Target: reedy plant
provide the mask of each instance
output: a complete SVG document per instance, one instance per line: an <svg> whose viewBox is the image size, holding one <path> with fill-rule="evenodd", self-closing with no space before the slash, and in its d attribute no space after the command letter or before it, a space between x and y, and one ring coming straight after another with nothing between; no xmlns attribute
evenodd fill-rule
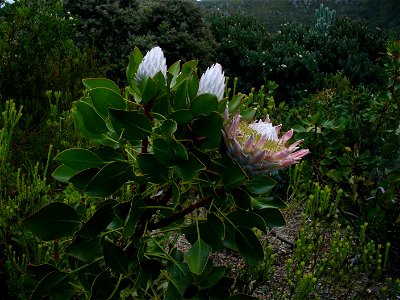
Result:
<svg viewBox="0 0 400 300"><path fill-rule="evenodd" d="M263 270L262 265L245 267L240 271L236 286L239 290L250 289L254 292L261 292L267 289L267 295L271 295L271 299L329 299L333 298L346 299L360 299L364 297L371 299L379 299L380 295L387 295L388 299L396 299L396 281L391 279L392 274L388 262L390 243L380 244L369 238L366 233L369 224L363 224L359 229L342 225L344 221L339 218L339 203L343 201L344 195L342 190L335 190L310 181L302 184L302 190L290 188L293 192L289 206L289 210L304 210L300 223L295 225L299 227L293 247L284 249L290 253L283 270L282 263L274 263L279 254L273 252L278 251L275 243L265 247L274 255L266 255L264 262L268 269ZM302 162L290 171L299 172L307 162ZM291 175L289 185L295 184L298 179L296 176ZM384 286L380 285L385 280L388 280ZM268 238L265 244L269 244ZM245 277L250 281L244 281ZM375 287L380 286L381 290ZM275 274L272 278L270 274Z"/></svg>
<svg viewBox="0 0 400 300"><path fill-rule="evenodd" d="M0 131L0 168L3 168L5 163L7 163L9 158L10 152L10 146L13 135L13 132L17 124L22 116L22 105L17 111L14 101L10 100L5 103L4 111L1 114L1 119L0 119L2 127Z"/></svg>
<svg viewBox="0 0 400 300"><path fill-rule="evenodd" d="M127 297L176 299L189 298L230 298L232 282L226 268L213 266L211 253L227 248L238 251L249 265L256 265L264 260L263 248L253 228L266 232L267 228L285 224L279 209L286 207L283 202L270 196L275 183L266 173L297 162L308 150L296 151L300 142L287 146L292 130L278 139L280 126L273 127L268 121L248 124L255 116L255 109L244 105L244 95L234 96L230 101L223 97L225 82L221 67L216 63L199 80L196 73L197 62L175 63L167 70L162 50L156 47L144 56L137 48L131 53L126 75L129 84L121 97L119 86L107 79L87 79L83 81L87 91L84 97L74 102L72 113L81 134L98 145L89 149L77 148L65 150L54 158L62 164L53 174L56 179L70 183L91 197L97 208L93 212L91 203L71 205L61 202L50 203L26 219L25 225L37 238L51 243L53 251L52 261L46 265L28 265L26 276L37 283L30 297L45 296L67 298L77 295L83 298L123 298ZM185 254L175 242L183 232L192 246ZM226 146L222 145L222 134L225 138ZM125 192L119 192L122 186L126 186Z"/></svg>

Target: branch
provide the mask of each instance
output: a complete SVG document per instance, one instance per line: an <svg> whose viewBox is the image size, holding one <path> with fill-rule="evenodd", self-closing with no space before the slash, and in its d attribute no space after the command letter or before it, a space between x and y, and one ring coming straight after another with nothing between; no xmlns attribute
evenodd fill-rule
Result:
<svg viewBox="0 0 400 300"><path fill-rule="evenodd" d="M150 230L153 230L161 228L168 225L192 212L196 209L204 206L210 203L215 195L211 195L183 209L179 212L175 214L163 219L156 223L150 223L147 228Z"/></svg>
<svg viewBox="0 0 400 300"><path fill-rule="evenodd" d="M280 236L272 229L269 232L270 234L282 242L288 244L292 250L295 246L296 245L292 242Z"/></svg>

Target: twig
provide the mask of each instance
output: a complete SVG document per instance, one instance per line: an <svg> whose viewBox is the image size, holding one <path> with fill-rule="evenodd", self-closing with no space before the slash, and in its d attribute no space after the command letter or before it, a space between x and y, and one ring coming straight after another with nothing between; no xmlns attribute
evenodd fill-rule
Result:
<svg viewBox="0 0 400 300"><path fill-rule="evenodd" d="M147 226L149 230L153 230L161 228L170 224L179 219L192 212L196 209L206 205L211 202L214 196L215 195L211 195L185 208L179 212L175 214L163 219L156 223L151 223Z"/></svg>
<svg viewBox="0 0 400 300"><path fill-rule="evenodd" d="M340 207L338 206L337 208L338 210L344 217L352 226L357 232L357 227L353 221L350 217L350 216L354 218L357 218L357 216L351 213L345 211Z"/></svg>
<svg viewBox="0 0 400 300"><path fill-rule="evenodd" d="M295 246L296 245L292 242L278 235L274 230L275 229L271 229L269 232L270 234L279 240L289 245L292 250Z"/></svg>

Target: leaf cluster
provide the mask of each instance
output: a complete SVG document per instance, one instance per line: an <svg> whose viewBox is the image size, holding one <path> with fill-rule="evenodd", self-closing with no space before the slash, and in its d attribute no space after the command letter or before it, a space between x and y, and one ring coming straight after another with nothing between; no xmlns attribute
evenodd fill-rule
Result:
<svg viewBox="0 0 400 300"><path fill-rule="evenodd" d="M80 133L98 145L89 149L73 148L59 153L54 159L62 164L53 174L56 179L71 183L85 194L100 199L94 210L90 212L81 204L74 206L61 202L50 203L27 218L24 224L39 239L61 245L57 255L63 263L28 267L27 279L34 287L31 297L45 296L68 298L81 292L87 297L119 297L123 294L143 298L161 297L167 299L202 298L230 299L233 281L227 268L214 266L210 253L226 249L238 251L249 265L256 265L264 260L264 251L254 228L265 233L269 227L284 226L284 220L279 210L286 207L285 203L270 195L275 185L274 180L264 175L250 178L226 153L220 146L225 106L233 113L240 109L247 115L242 95L228 102L226 98L219 101L213 94L197 94L199 83L196 71L197 62L175 63L169 68L166 77L160 72L153 77L147 77L136 83L135 74L144 57L137 48L130 54L130 62L126 72L128 83L123 97L116 83L104 78L85 79L86 96L74 102L72 113ZM191 245L185 254L175 243L183 233ZM127 199L117 192L124 186L129 190Z"/></svg>

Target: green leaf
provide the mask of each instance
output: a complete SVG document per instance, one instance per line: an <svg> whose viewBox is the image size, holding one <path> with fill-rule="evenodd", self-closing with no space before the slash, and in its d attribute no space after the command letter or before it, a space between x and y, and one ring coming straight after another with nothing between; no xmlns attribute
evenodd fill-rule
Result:
<svg viewBox="0 0 400 300"><path fill-rule="evenodd" d="M188 62L187 62L182 65L181 71L176 80L176 83L173 85L171 85L175 88L179 86L182 82L191 76L195 69L197 65L197 61L193 60Z"/></svg>
<svg viewBox="0 0 400 300"><path fill-rule="evenodd" d="M114 149L111 147L103 147L99 148L94 148L88 149L95 154L102 160L107 163L115 161L125 161L124 157Z"/></svg>
<svg viewBox="0 0 400 300"><path fill-rule="evenodd" d="M235 203L239 208L246 209L250 209L252 202L251 204L252 199L248 193L244 190L240 188L238 188L232 191L232 196Z"/></svg>
<svg viewBox="0 0 400 300"><path fill-rule="evenodd" d="M201 116L196 119L193 123L192 128L193 132L198 136L198 142L201 143L200 148L205 149L214 149L220 147L221 139L221 129L223 124L223 120L221 115L217 112L213 112L207 116Z"/></svg>
<svg viewBox="0 0 400 300"><path fill-rule="evenodd" d="M136 198L132 199L128 215L127 216L124 223L123 234L124 237L129 237L134 233L136 226L137 223L140 217L146 210L146 206L142 198L134 197Z"/></svg>
<svg viewBox="0 0 400 300"><path fill-rule="evenodd" d="M165 300L179 300L183 299L183 293L180 292L175 284L171 281L168 283L168 287L165 294ZM178 282L177 283L178 285Z"/></svg>
<svg viewBox="0 0 400 300"><path fill-rule="evenodd" d="M118 93L108 88L95 88L88 91L90 95L94 106L97 111L100 114L104 116L108 116L109 108L120 109L122 110L126 109L126 102L124 98Z"/></svg>
<svg viewBox="0 0 400 300"><path fill-rule="evenodd" d="M79 173L79 170L73 169L68 167L64 165L60 165L52 174L52 175L55 179L60 181L63 182L68 182L70 179L71 178L78 173Z"/></svg>
<svg viewBox="0 0 400 300"><path fill-rule="evenodd" d="M180 191L176 183L174 182L172 182L172 198L174 206L174 210L177 207L180 202Z"/></svg>
<svg viewBox="0 0 400 300"><path fill-rule="evenodd" d="M94 274L94 276L97 275L91 286L90 292L90 296L89 300L105 299L109 299L110 296L113 292L117 284L117 282L115 278L111 276L106 272L102 272L98 274ZM119 294L118 290L116 294ZM112 299L116 299L114 296Z"/></svg>
<svg viewBox="0 0 400 300"><path fill-rule="evenodd" d="M103 160L94 153L88 150L84 149L76 148L72 148L74 149L69 149L62 152L57 155L54 159L55 160L60 162L66 166L75 170L79 171L92 168L101 168L105 164Z"/></svg>
<svg viewBox="0 0 400 300"><path fill-rule="evenodd" d="M179 110L169 115L169 118L173 119L179 125L183 125L189 123L193 120L193 117L189 109L181 109L183 110Z"/></svg>
<svg viewBox="0 0 400 300"><path fill-rule="evenodd" d="M85 239L90 239L95 237L107 228L107 227L111 222L115 216L114 210L114 206L117 205L117 201L113 200L108 201L104 201L105 203L101 205L79 230L75 235L81 237Z"/></svg>
<svg viewBox="0 0 400 300"><path fill-rule="evenodd" d="M193 282L193 278L187 264L185 263L181 263L174 261L170 261L167 269L169 276L170 274L170 279L166 293L165 299L169 299L173 300L178 299L182 299L183 294L188 286Z"/></svg>
<svg viewBox="0 0 400 300"><path fill-rule="evenodd" d="M195 175L202 170L206 169L205 165L195 156L191 153L189 153L187 161L184 162L179 164L175 165L174 169L177 174L181 178L185 181L188 181L194 178Z"/></svg>
<svg viewBox="0 0 400 300"><path fill-rule="evenodd" d="M254 227L259 229L265 233L266 233L266 224L263 218L257 214L253 212L249 212L244 210L239 209L241 210L238 210L228 214L227 217L236 227L245 227L250 229Z"/></svg>
<svg viewBox="0 0 400 300"><path fill-rule="evenodd" d="M80 220L79 216L73 208L67 204L56 202L52 202L33 214L29 216L25 222L25 224L28 228L30 230L42 240L52 240L71 235L74 233L80 224Z"/></svg>
<svg viewBox="0 0 400 300"><path fill-rule="evenodd" d="M256 113L256 109L254 108L249 108L240 112L241 118L244 121L249 122L249 123L253 121Z"/></svg>
<svg viewBox="0 0 400 300"><path fill-rule="evenodd" d="M154 100L152 110L152 115L154 119L161 120L165 120L165 116L166 118L169 114L170 112L170 108L169 97L170 95L163 91L167 88L164 86L162 90L158 93L156 98Z"/></svg>
<svg viewBox="0 0 400 300"><path fill-rule="evenodd" d="M143 173L143 174L148 175L150 176L149 181L155 183L165 183L169 181L168 170L168 168L163 165L159 162L157 160L153 154L141 154L141 155L137 157L137 161L140 168Z"/></svg>
<svg viewBox="0 0 400 300"><path fill-rule="evenodd" d="M240 166L233 162L229 156L226 155L218 159L214 160L216 169L221 177L224 185L227 190L231 190L236 188L243 184L247 180L247 176L245 172L240 168Z"/></svg>
<svg viewBox="0 0 400 300"><path fill-rule="evenodd" d="M199 229L202 240L212 247L213 250L216 251L220 250L224 247L222 242L224 238L225 232L225 227L222 221L214 214L208 214L206 222L199 222ZM194 243L197 241L198 235L196 224L190 225L192 226L182 228L182 232L186 237L190 243Z"/></svg>
<svg viewBox="0 0 400 300"><path fill-rule="evenodd" d="M154 154L157 160L161 163L165 165L170 166L178 164L187 161L189 157L187 152L184 146L180 143L174 139L156 138L153 142L153 146Z"/></svg>
<svg viewBox="0 0 400 300"><path fill-rule="evenodd" d="M108 164L101 169L99 171L91 180L88 184L85 189L85 193L91 196L98 197L105 197L109 196L114 192L120 188L127 182L134 179L133 169L130 163L121 161L117 161Z"/></svg>
<svg viewBox="0 0 400 300"><path fill-rule="evenodd" d="M169 67L168 72L174 76L175 77L177 77L179 75L180 69L180 61L181 60L177 61Z"/></svg>
<svg viewBox="0 0 400 300"><path fill-rule="evenodd" d="M107 88L113 90L115 93L120 94L120 90L118 86L112 81L106 78L88 78L82 80L84 87L89 90L91 89L98 88Z"/></svg>
<svg viewBox="0 0 400 300"><path fill-rule="evenodd" d="M241 101L245 95L243 94L239 94L234 96L233 96L231 100L228 102L229 108L229 114L231 115L235 115L238 111L240 108Z"/></svg>
<svg viewBox="0 0 400 300"><path fill-rule="evenodd" d="M69 182L73 184L75 188L80 189L78 190L84 191L86 187L90 182L94 176L98 173L99 169L95 168L96 169L92 168L93 169L88 169L81 171L73 176L69 179Z"/></svg>
<svg viewBox="0 0 400 300"><path fill-rule="evenodd" d="M199 275L203 272L208 260L210 254L212 249L211 247L200 239L199 238L192 246L189 250L184 256L192 273Z"/></svg>
<svg viewBox="0 0 400 300"><path fill-rule="evenodd" d="M285 221L283 216L279 210L274 208L266 208L264 209L256 210L256 213L261 216L264 220L267 226L271 228L276 227L281 227L286 225Z"/></svg>
<svg viewBox="0 0 400 300"><path fill-rule="evenodd" d="M189 78L188 87L188 93L190 100L191 101L193 101L195 97L196 98L198 91L199 85L199 81L198 77L196 73L192 73L194 74Z"/></svg>
<svg viewBox="0 0 400 300"><path fill-rule="evenodd" d="M103 246L103 250L104 258L106 266L110 268L114 271L125 275L128 273L128 269L129 261L127 256L125 252L119 247L111 242L107 240L104 240Z"/></svg>
<svg viewBox="0 0 400 300"><path fill-rule="evenodd" d="M142 97L142 103L146 104L153 100L157 94L157 85L154 79L150 78L151 77L146 77L141 81L139 89L140 89Z"/></svg>
<svg viewBox="0 0 400 300"><path fill-rule="evenodd" d="M235 236L235 232L236 230L234 226L228 222L226 222L225 224L224 222L225 228L225 232L224 239L221 243L225 246L223 247L229 248L235 251L238 251L237 242L236 244Z"/></svg>
<svg viewBox="0 0 400 300"><path fill-rule="evenodd" d="M74 289L69 281L69 274L64 272L57 271L53 271L48 274L40 281L31 295L30 299L41 299L45 296L48 296L54 299L71 299L74 293Z"/></svg>
<svg viewBox="0 0 400 300"><path fill-rule="evenodd" d="M139 49L136 46L133 51L130 52L129 59L129 63L126 71L126 75L128 82L130 86L132 86L136 83L134 81L137 70L143 58L143 56Z"/></svg>
<svg viewBox="0 0 400 300"><path fill-rule="evenodd" d="M275 197L259 197L257 198L252 198L252 204L255 209L275 208L283 209L287 208L287 207L286 203L279 199Z"/></svg>
<svg viewBox="0 0 400 300"><path fill-rule="evenodd" d="M108 133L108 129L105 122L97 113L93 107L84 101L78 100L73 103L73 106L71 111L75 122L82 135L88 138L93 139L99 139L104 138L106 133Z"/></svg>
<svg viewBox="0 0 400 300"><path fill-rule="evenodd" d="M275 181L271 178L268 176L257 176L255 177L254 177L249 181L245 184L246 188L252 193L257 194L266 194L270 192L274 187L276 185L276 181Z"/></svg>
<svg viewBox="0 0 400 300"><path fill-rule="evenodd" d="M101 251L101 237L96 236L96 237L89 239L85 239L80 237L76 237L65 249L65 253L80 260L84 262L89 263L96 259Z"/></svg>
<svg viewBox="0 0 400 300"><path fill-rule="evenodd" d="M205 280L201 280L198 284L200 289L207 289L215 285L222 277L226 275L227 271L228 270L224 267L211 267L210 273L209 271L206 275L208 276L204 276L206 272L203 272L202 276L201 277Z"/></svg>
<svg viewBox="0 0 400 300"><path fill-rule="evenodd" d="M188 90L187 92L188 86L188 82L186 81L184 81L178 88L175 94L173 99L172 104L174 110L179 110L185 108L188 104Z"/></svg>
<svg viewBox="0 0 400 300"><path fill-rule="evenodd" d="M110 109L110 115L112 124L115 130L118 134L122 133L122 136L126 139L133 142L143 139L150 135L152 131L152 127L150 122L146 116L142 113L138 111L130 111Z"/></svg>
<svg viewBox="0 0 400 300"><path fill-rule="evenodd" d="M241 227L237 227L235 231L235 238L239 251L243 257L249 265L256 265L261 263L264 259L264 252L261 244L259 240L253 231L247 228Z"/></svg>
<svg viewBox="0 0 400 300"><path fill-rule="evenodd" d="M193 99L191 103L190 109L191 113L194 117L196 117L200 115L209 115L213 112L218 111L218 100L216 95L212 94L202 94Z"/></svg>
<svg viewBox="0 0 400 300"><path fill-rule="evenodd" d="M174 120L168 119L166 121L165 119L161 126L157 127L155 130L155 134L159 135L165 138L172 138L172 135L176 132L177 128L177 124Z"/></svg>
<svg viewBox="0 0 400 300"><path fill-rule="evenodd" d="M59 270L55 267L49 264L45 264L37 265L28 264L26 269L27 273L27 274L36 284L47 275L51 272L57 271ZM34 288L33 286L32 289Z"/></svg>

